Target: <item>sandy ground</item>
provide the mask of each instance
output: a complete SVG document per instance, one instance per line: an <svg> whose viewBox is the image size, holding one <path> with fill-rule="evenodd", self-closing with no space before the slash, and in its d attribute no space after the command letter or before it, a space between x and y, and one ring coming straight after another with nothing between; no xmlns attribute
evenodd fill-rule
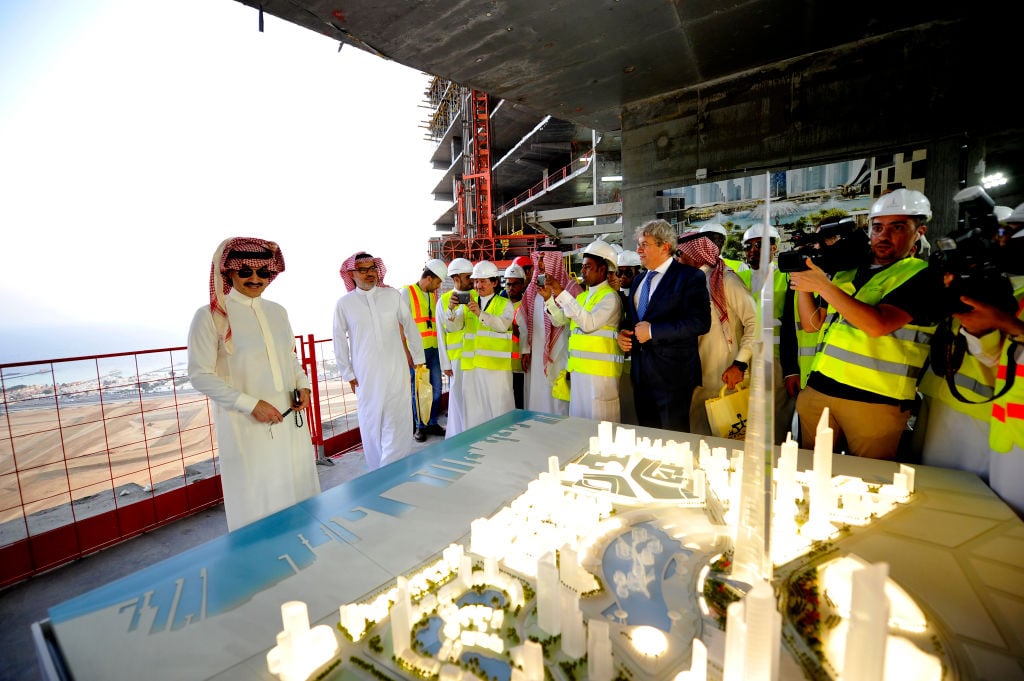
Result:
<svg viewBox="0 0 1024 681"><path fill-rule="evenodd" d="M115 402L62 405L58 408L11 409L6 415L10 437L0 438L0 546L115 509L219 473L214 434L206 398L196 393L167 397L152 397ZM358 423L354 412L323 424L324 437L353 428ZM361 451L357 457L344 456L346 468L356 465L354 458L365 471Z"/></svg>

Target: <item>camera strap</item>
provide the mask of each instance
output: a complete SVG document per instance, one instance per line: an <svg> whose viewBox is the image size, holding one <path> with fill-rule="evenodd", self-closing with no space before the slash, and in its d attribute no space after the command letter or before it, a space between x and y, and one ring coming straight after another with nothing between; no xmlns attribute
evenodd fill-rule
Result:
<svg viewBox="0 0 1024 681"><path fill-rule="evenodd" d="M961 366L967 342L958 333L952 342L947 344L948 349L951 345L953 350L946 349L947 358L944 377L951 393L958 401L969 404L979 404L990 403L1006 394L1012 387L1015 379L1017 363L1016 358L1017 341L1011 341L1008 349L1007 372L1006 382L1002 389L990 398L977 401L969 399L962 395L956 386L955 375Z"/></svg>

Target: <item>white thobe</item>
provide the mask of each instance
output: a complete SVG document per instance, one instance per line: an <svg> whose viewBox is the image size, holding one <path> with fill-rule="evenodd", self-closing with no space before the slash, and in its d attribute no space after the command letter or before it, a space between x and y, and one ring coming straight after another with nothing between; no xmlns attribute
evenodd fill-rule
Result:
<svg viewBox="0 0 1024 681"><path fill-rule="evenodd" d="M357 288L338 299L334 313L333 336L336 359L342 381L356 380L357 416L367 466L372 470L407 456L412 449L411 406L411 388L409 367L402 338L403 331L414 364L423 364L425 360L420 334L411 316L409 306L403 304L398 289L377 286L368 291Z"/></svg>
<svg viewBox="0 0 1024 681"><path fill-rule="evenodd" d="M718 397L724 384L722 375L735 359L748 365L751 361L754 343L757 339L757 314L753 297L740 278L730 269L726 269L723 280L728 316L727 323L719 322L719 309L711 302L711 326L709 331L698 338L698 350L702 367L702 386L695 389L691 403L690 418L690 430L695 434L712 435L706 412L705 402L710 398ZM701 269L705 274L710 291L710 267L702 265Z"/></svg>
<svg viewBox="0 0 1024 681"><path fill-rule="evenodd" d="M463 411L464 429L468 429L515 409L511 369L503 370L486 369L475 365L470 371L464 372L463 391L460 401ZM478 325L500 333L510 332L513 315L513 305L509 300L499 316L486 311L495 295L481 297L478 302L481 309ZM457 314L454 320L448 319L453 331L464 327L466 315L474 314L463 306L459 306L461 314Z"/></svg>
<svg viewBox="0 0 1024 681"><path fill-rule="evenodd" d="M620 422L619 376L601 376L575 371L571 373L569 415L603 421ZM582 333L592 333L608 325L617 328L621 313L621 299L615 291L605 296L588 311L568 292L564 290L556 297L552 296L545 305L554 326L567 326L574 320ZM605 281L596 286L587 288L586 301L609 286Z"/></svg>
<svg viewBox="0 0 1024 681"><path fill-rule="evenodd" d="M188 374L193 387L211 399L218 445L221 478L228 529L233 530L320 493L315 453L307 423L297 428L291 414L275 426L258 422L251 413L261 399L283 412L291 406L293 389L310 387L310 381L302 370L295 352L295 338L284 307L260 297L251 298L232 289L224 299L232 333L233 352L229 353L221 342L208 304L201 307L192 319L188 342Z"/></svg>
<svg viewBox="0 0 1024 681"><path fill-rule="evenodd" d="M451 438L466 430L465 402L473 397L466 392L474 387L466 383L466 374L461 365L461 358L451 359L448 355L445 333L461 330L464 324L465 305L459 304L451 311L438 299L435 317L438 323L439 332L438 336L439 356L442 371L452 371L449 383L449 395L445 439Z"/></svg>
<svg viewBox="0 0 1024 681"><path fill-rule="evenodd" d="M552 362L545 368L544 356L547 337L544 323L545 309L545 302L539 293L535 298L531 338L531 362L525 385L525 405L528 410L567 416L569 412L569 402L557 399L552 394L552 387L560 372L566 368L568 356L567 344L568 332L563 330L552 349Z"/></svg>

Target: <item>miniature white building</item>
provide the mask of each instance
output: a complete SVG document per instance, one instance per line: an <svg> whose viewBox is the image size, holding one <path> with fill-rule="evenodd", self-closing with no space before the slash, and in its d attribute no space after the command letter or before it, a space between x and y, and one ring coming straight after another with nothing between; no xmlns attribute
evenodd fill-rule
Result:
<svg viewBox="0 0 1024 681"><path fill-rule="evenodd" d="M762 580L755 584L742 600L731 603L727 609L726 639L723 672L723 681L777 681L780 657L781 616L778 611L774 592L768 582Z"/></svg>
<svg viewBox="0 0 1024 681"><path fill-rule="evenodd" d="M587 645L588 677L589 681L610 681L614 676L613 658L611 652L610 628L609 621L598 619L591 619L587 624Z"/></svg>
<svg viewBox="0 0 1024 681"><path fill-rule="evenodd" d="M401 656L404 651L411 649L412 608L407 579L402 576L397 577L396 600L391 609L391 626L393 645L393 651L396 656Z"/></svg>
<svg viewBox="0 0 1024 681"><path fill-rule="evenodd" d="M537 566L537 587L536 591L538 626L551 636L561 633L560 618L560 584L558 570L553 551L543 555L539 560Z"/></svg>
<svg viewBox="0 0 1024 681"><path fill-rule="evenodd" d="M331 627L324 625L319 625L310 629L307 604L301 601L288 601L281 605L283 629L276 637L277 645L268 652L266 658L269 672L278 675L281 681L305 681L312 673L336 656L338 649L338 641Z"/></svg>
<svg viewBox="0 0 1024 681"><path fill-rule="evenodd" d="M843 681L874 681L883 678L886 658L886 643L888 636L889 607L885 589L888 573L888 563L874 563L852 572L851 576L852 586L849 628L847 634L842 675Z"/></svg>
<svg viewBox="0 0 1024 681"><path fill-rule="evenodd" d="M826 539L835 528L831 525L830 519L834 503L832 485L833 430L828 426L829 410L827 406L823 411L817 426L810 487L809 492L809 518L803 529L811 538Z"/></svg>

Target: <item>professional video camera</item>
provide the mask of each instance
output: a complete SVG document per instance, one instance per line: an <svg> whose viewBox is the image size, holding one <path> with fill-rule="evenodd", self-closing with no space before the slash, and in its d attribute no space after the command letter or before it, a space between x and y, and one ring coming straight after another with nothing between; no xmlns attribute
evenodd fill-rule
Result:
<svg viewBox="0 0 1024 681"><path fill-rule="evenodd" d="M796 232L793 236L794 249L779 254L777 261L778 269L783 272L795 272L808 270L805 259L810 258L813 263L831 276L840 270L853 269L866 262L870 254L870 241L864 230L857 227L856 222L852 217L831 216L822 220L816 232ZM837 241L833 241L833 237L839 237Z"/></svg>
<svg viewBox="0 0 1024 681"><path fill-rule="evenodd" d="M956 313L970 311L970 307L960 301L960 296L968 296L1012 313L1016 312L1016 304L1007 274L1023 273L1021 258L1024 242L1020 239L1010 239L1004 247L997 242L1001 228L994 212L994 202L982 187L972 186L959 191L953 198L958 207L958 229L950 234L933 240L933 251L929 259L929 270L941 288L938 314L943 318Z"/></svg>

